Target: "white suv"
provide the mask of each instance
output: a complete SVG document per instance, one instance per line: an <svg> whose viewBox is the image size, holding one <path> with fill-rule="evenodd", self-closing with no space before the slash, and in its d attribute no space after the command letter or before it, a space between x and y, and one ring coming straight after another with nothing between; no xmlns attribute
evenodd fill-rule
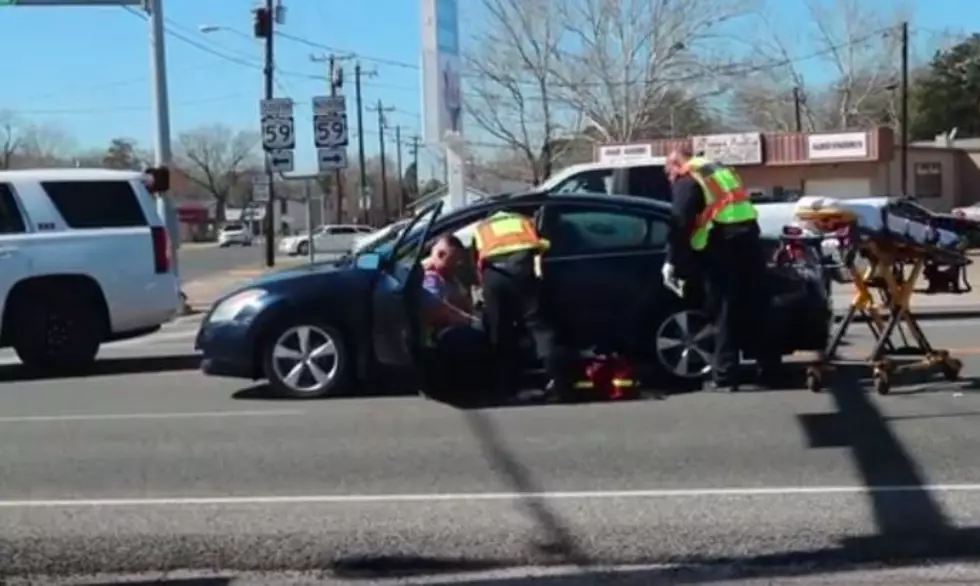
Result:
<svg viewBox="0 0 980 586"><path fill-rule="evenodd" d="M0 171L0 347L13 347L25 366L46 372L82 370L94 361L101 343L150 333L175 317L181 306L178 280L174 273L166 228L144 183L145 177L139 172L96 169L39 169L35 170Z"/></svg>

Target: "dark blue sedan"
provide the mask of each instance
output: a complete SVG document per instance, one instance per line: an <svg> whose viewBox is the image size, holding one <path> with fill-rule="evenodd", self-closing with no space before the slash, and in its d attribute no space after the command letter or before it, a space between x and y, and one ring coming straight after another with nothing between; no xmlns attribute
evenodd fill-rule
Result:
<svg viewBox="0 0 980 586"><path fill-rule="evenodd" d="M543 270L547 290L562 292L551 299L562 330L574 347L626 354L665 385L701 379L710 359L712 334L695 295L681 299L662 285L660 273L668 235L669 206L649 199L605 196L529 194L497 197L442 215L440 202L421 210L405 229L378 240L340 263L321 264L270 274L218 300L205 318L196 340L205 374L269 381L271 389L280 396L300 398L327 396L347 391L352 386L375 382L379 376L394 376L409 384L436 379L423 372L433 361L425 359L420 311L421 259L429 244L440 235L454 233L467 240L467 231L479 220L504 209L535 217L541 234L552 242ZM814 292L803 309L791 312L802 322L786 331L809 333L785 342L786 352L818 346L825 337L830 311L825 296Z"/></svg>

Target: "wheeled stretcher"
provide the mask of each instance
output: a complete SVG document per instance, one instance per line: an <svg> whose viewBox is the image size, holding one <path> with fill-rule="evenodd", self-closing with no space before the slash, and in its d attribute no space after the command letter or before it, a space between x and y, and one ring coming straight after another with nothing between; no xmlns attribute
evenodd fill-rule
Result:
<svg viewBox="0 0 980 586"><path fill-rule="evenodd" d="M863 316L875 339L875 345L867 359L872 371L874 390L883 395L890 392L893 376L903 371L915 371L942 375L948 380L958 379L962 366L961 361L932 346L915 318L911 302L925 265L964 266L970 262L965 256L966 238L931 212L908 200L883 198L843 200L805 196L796 204L795 217L802 226L839 240L843 268L852 276L855 294L843 318L832 335L826 349L807 370L807 387L814 392L822 390L827 373L832 371L837 352L850 326L858 316ZM921 356L921 360L901 366L891 358L899 354ZM904 347L896 346L895 337L901 337Z"/></svg>

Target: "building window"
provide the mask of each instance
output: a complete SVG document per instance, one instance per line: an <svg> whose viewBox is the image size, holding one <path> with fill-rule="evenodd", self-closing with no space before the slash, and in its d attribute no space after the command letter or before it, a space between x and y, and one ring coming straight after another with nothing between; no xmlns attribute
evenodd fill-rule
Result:
<svg viewBox="0 0 980 586"><path fill-rule="evenodd" d="M942 165L938 162L922 162L914 164L914 192L917 198L938 198L942 197L943 188L942 183Z"/></svg>

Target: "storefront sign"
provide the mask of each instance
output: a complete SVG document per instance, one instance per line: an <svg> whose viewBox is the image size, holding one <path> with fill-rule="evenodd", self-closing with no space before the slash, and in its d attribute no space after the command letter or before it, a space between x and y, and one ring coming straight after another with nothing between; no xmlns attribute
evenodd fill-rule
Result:
<svg viewBox="0 0 980 586"><path fill-rule="evenodd" d="M866 132L854 132L856 133L822 134L809 135L807 139L808 153L808 159L813 160L842 159L863 159L868 157L868 137Z"/></svg>
<svg viewBox="0 0 980 586"><path fill-rule="evenodd" d="M618 145L609 145L600 147L598 153L598 161L604 163L613 163L651 159L653 158L652 145L648 144Z"/></svg>
<svg viewBox="0 0 980 586"><path fill-rule="evenodd" d="M708 159L729 165L755 165L762 164L763 160L762 138L760 133L741 133L737 134L726 134L699 136L692 137L692 151Z"/></svg>

